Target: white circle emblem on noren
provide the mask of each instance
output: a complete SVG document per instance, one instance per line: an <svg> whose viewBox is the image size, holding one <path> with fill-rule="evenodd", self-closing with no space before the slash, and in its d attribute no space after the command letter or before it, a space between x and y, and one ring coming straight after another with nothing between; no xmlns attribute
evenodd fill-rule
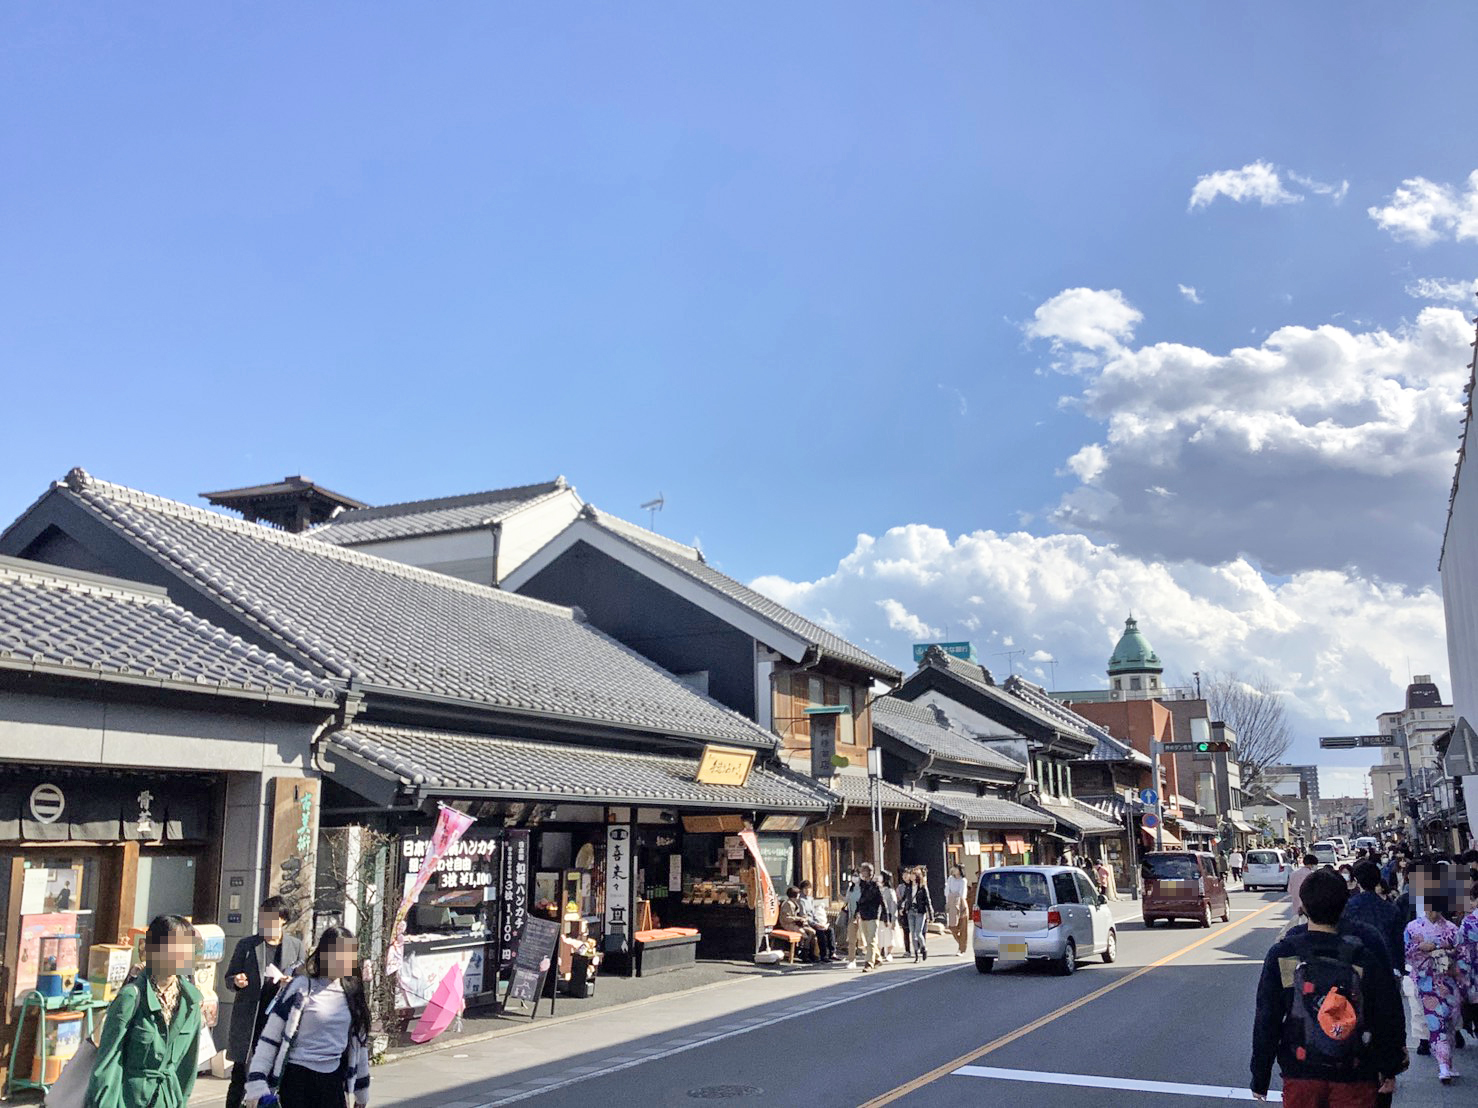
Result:
<svg viewBox="0 0 1478 1108"><path fill-rule="evenodd" d="M57 822L65 811L65 798L61 789L54 784L46 783L35 787L30 794L29 806L32 817L39 823L50 824Z"/></svg>

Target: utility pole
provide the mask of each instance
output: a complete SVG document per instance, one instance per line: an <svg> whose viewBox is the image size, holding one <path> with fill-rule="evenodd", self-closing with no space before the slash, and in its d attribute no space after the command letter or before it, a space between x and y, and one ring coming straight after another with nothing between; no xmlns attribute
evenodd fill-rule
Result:
<svg viewBox="0 0 1478 1108"><path fill-rule="evenodd" d="M1156 851L1164 849L1163 819L1164 801L1161 784L1161 742L1157 739L1151 739L1152 755L1152 775L1153 789L1156 799L1155 809L1156 819Z"/></svg>

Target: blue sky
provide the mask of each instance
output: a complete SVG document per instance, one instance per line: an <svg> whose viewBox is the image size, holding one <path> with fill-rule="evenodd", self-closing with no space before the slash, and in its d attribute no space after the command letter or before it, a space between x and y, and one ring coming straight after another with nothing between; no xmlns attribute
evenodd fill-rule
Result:
<svg viewBox="0 0 1478 1108"><path fill-rule="evenodd" d="M1409 295L1417 280L1472 281L1473 245L1458 216L1427 226L1371 218L1406 180L1423 178L1463 208L1473 142L1459 98L1478 11L1455 4L1159 5L651 5L603 10L545 5L14 5L0 10L0 205L0 357L11 407L0 455L0 516L11 518L70 466L176 497L300 472L361 499L382 502L565 476L600 507L628 515L659 490L668 498L658 529L702 543L716 561L903 661L913 631L975 623L979 640L1040 641L1064 686L1092 684L1128 606L1155 638L1154 568L1162 558L1188 606L1163 618L1160 638L1196 666L1296 672L1301 740L1335 725L1367 731L1373 707L1392 705L1408 665L1446 673L1430 592L1457 421L1454 322L1453 297ZM1156 477L1163 451L1112 447L1108 434L1165 412L1138 408L1145 352L1169 342L1219 359L1290 326L1389 336L1435 366L1406 426L1428 444L1406 463L1291 466L1256 433L1231 470L1186 453ZM910 562L933 533L958 557L961 535L1023 531L1068 559L1127 558L1068 598L1040 579L1007 599L930 585L949 563ZM1068 289L1115 290L1139 318L1085 349L1079 317L1027 330L1037 311ZM1197 180L1263 162L1291 202L1221 196L1192 209ZM1371 385L1338 412L1256 410L1254 423L1359 426L1383 393ZM1334 652L1286 626L1331 604L1326 586L1353 605ZM1276 614L1251 614L1237 558L1264 576ZM1372 644L1362 626L1389 626L1391 609L1418 613L1400 641ZM1297 374L1321 394L1320 354L1304 347ZM1106 469L1067 461L1094 442L1111 446ZM1187 514L1172 522L1127 492L1132 485ZM1275 491L1241 499L1222 488L1257 485L1259 471ZM1022 579L1011 569L979 576L969 590ZM1387 454L1379 439L1351 444L1351 457ZM1040 568L1043 548L1021 542L1015 556ZM1279 518L1304 522L1278 543Z"/></svg>

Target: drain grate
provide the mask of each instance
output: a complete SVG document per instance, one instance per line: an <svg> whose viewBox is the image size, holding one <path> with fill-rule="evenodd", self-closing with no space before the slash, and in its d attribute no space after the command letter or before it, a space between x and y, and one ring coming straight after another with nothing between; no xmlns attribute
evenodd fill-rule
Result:
<svg viewBox="0 0 1478 1108"><path fill-rule="evenodd" d="M688 1097L696 1099L728 1099L754 1096L762 1094L763 1090L756 1086L737 1084L721 1084L700 1087L688 1091Z"/></svg>

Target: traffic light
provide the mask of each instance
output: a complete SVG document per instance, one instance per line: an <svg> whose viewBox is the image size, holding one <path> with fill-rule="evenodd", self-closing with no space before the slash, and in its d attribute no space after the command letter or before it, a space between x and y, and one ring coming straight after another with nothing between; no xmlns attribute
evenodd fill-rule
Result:
<svg viewBox="0 0 1478 1108"><path fill-rule="evenodd" d="M1197 753L1229 752L1231 749L1231 743L1224 741L1210 741L1196 743L1196 749Z"/></svg>

